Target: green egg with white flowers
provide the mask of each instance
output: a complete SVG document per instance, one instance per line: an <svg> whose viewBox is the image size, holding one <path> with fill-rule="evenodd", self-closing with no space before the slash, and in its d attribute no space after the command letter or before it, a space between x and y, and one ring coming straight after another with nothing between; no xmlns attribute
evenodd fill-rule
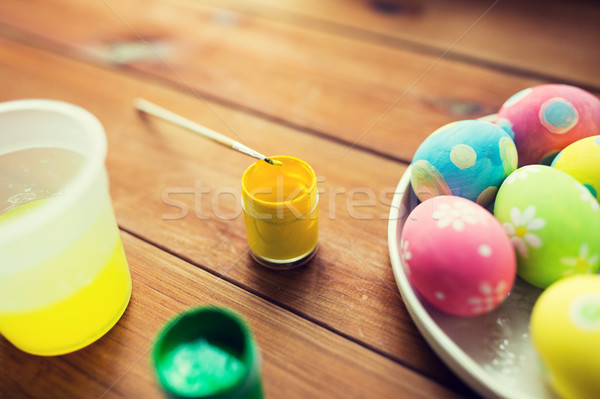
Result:
<svg viewBox="0 0 600 399"><path fill-rule="evenodd" d="M600 205L587 188L565 172L543 165L529 165L518 169L507 177L499 189L494 207L494 216L499 220L510 239L516 252L518 265L518 275L530 284L544 289L554 282L571 275L596 273L600 267Z"/></svg>

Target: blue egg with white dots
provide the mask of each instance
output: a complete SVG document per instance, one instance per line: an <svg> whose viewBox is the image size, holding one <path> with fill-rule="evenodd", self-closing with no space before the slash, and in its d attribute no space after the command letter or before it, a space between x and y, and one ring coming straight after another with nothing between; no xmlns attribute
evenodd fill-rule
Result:
<svg viewBox="0 0 600 399"><path fill-rule="evenodd" d="M411 166L411 186L420 201L440 195L456 195L473 201L483 206L490 204L494 199L499 187L507 176L517 168L518 160L516 147L510 135L503 129L491 123L475 120L465 120L448 124L435 131L420 145L415 154Z"/></svg>

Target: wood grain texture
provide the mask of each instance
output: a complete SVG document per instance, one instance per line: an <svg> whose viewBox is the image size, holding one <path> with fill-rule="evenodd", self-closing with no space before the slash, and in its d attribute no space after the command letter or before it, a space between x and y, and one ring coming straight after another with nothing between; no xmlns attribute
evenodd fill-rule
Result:
<svg viewBox="0 0 600 399"><path fill-rule="evenodd" d="M451 48L448 58L463 59L476 63L484 63L499 69L516 70L523 74L546 75L548 79L570 82L584 86L600 87L600 77L597 72L600 65L600 53L594 49L600 41L600 9L595 2L587 0L536 1L504 0L499 1L459 0L363 0L350 2L343 0L250 0L203 0L204 3L230 8L254 15L286 21L319 30L331 31L357 38L439 55Z"/></svg>
<svg viewBox="0 0 600 399"><path fill-rule="evenodd" d="M0 40L0 52L3 56L0 100L28 97L48 97L76 103L94 113L105 126L109 140L108 165L113 201L120 226L168 251L339 334L347 337L462 392L468 392L430 350L412 324L396 288L391 269L386 240L390 195L406 166L355 149L340 159L345 147L214 103L208 103L210 109L196 98L157 84L12 43ZM247 158L160 121L141 118L132 108L132 100L140 96L169 107L218 131L227 131L223 121L247 144L268 154L293 154L309 162L321 178L320 223L320 250L317 258L306 268L285 272L274 272L258 266L249 259L239 200L241 172L251 163ZM351 206L353 201L367 201L367 206ZM181 216L180 208L186 206L187 212Z"/></svg>
<svg viewBox="0 0 600 399"><path fill-rule="evenodd" d="M155 381L150 362L151 345L158 330L166 320L191 307L208 304L226 306L240 313L248 322L261 349L263 380L266 398L365 398L369 397L394 398L402 391L402 397L424 399L433 397L460 398L457 394L394 362L318 326L164 252L124 232L124 245L132 274L133 292L130 304L124 315L114 328L101 339L88 347L68 355L52 357L32 356L18 350L0 337L0 397L13 399L28 398L157 398L163 397Z"/></svg>
<svg viewBox="0 0 600 399"><path fill-rule="evenodd" d="M461 62L388 46L278 21L184 0L130 0L119 2L82 2L75 0L57 0L51 3L39 0L26 2L8 0L0 3L0 27L19 40L45 47L50 46L66 54L167 81L187 92L193 90L208 98L236 106L315 135L329 137L348 145L356 145L393 159L409 161L424 138L441 126L455 120L473 118L496 112L508 97L519 90L543 82L537 79L520 77ZM150 48L140 41L141 36ZM69 23L60 23L64 17Z"/></svg>
<svg viewBox="0 0 600 399"><path fill-rule="evenodd" d="M398 294L389 262L386 231L391 194L418 145L432 131L450 121L494 113L510 94L554 76L598 87L598 7L590 2L526 3L502 0L453 47L451 56L437 59L492 3L470 0L328 1L216 0L107 0L88 2L72 0L3 0L0 5L0 101L36 97L55 98L80 105L95 114L105 126L109 141L108 167L115 210L124 235L137 293L122 322L103 339L82 352L56 358L32 358L0 341L0 363L15 366L0 373L0 397L39 397L41 392L56 392L55 397L99 396L115 384L105 397L156 397L159 393L153 382L145 353L158 326L174 313L196 303L215 302L230 305L248 317L263 351L267 397L446 397L474 395L435 356L415 329ZM258 266L249 259L239 200L241 173L252 161L153 118L142 118L132 107L133 98L142 96L270 155L291 154L309 161L320 178L320 252L308 268L276 273Z"/></svg>

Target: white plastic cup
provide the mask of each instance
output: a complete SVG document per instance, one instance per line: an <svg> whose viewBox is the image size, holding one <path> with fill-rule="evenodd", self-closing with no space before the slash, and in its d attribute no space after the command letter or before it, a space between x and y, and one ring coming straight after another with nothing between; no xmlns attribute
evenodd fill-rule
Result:
<svg viewBox="0 0 600 399"><path fill-rule="evenodd" d="M39 355L57 355L75 351L99 339L118 321L128 305L131 293L131 279L109 195L107 174L104 164L107 146L105 133L100 123L92 114L77 106L53 100L21 100L0 103L0 334L23 351Z"/></svg>

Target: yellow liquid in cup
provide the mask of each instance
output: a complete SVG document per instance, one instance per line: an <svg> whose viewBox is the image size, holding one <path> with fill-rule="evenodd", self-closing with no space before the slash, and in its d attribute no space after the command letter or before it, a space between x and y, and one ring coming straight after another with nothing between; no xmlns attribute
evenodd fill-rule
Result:
<svg viewBox="0 0 600 399"><path fill-rule="evenodd" d="M127 307L131 293L131 278L109 199L104 208L86 230L69 246L41 264L33 266L40 273L32 278L32 271L25 270L14 276L10 276L18 285L29 286L26 293L32 303L43 303L33 308L26 306L22 309L0 309L0 333L21 350L38 355L57 355L74 351L90 344L106 333L119 319ZM53 199L46 199L26 203L0 215L0 223L29 211L34 207ZM65 262L77 262L77 270L79 275L66 281L51 272L64 266ZM96 263L99 267L89 268L87 262L90 258L104 255L104 259L97 259ZM54 299L51 303L44 303L50 289L59 293L52 295ZM107 233L115 239L110 239L110 247L103 238ZM31 284L25 280L32 280Z"/></svg>

